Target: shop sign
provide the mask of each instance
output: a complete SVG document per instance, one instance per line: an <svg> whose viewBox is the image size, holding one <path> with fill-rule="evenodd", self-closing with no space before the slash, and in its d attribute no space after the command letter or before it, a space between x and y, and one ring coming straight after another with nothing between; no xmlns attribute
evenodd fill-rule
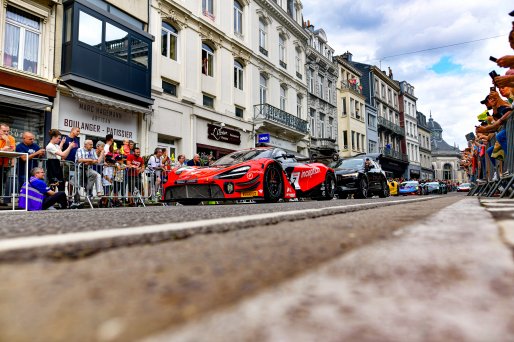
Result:
<svg viewBox="0 0 514 342"><path fill-rule="evenodd" d="M270 134L268 133L263 133L258 135L258 142L261 143L269 143L270 141Z"/></svg>
<svg viewBox="0 0 514 342"><path fill-rule="evenodd" d="M241 141L241 135L239 131L223 128L225 127L216 126L208 123L208 139L219 141L236 145L240 145Z"/></svg>
<svg viewBox="0 0 514 342"><path fill-rule="evenodd" d="M64 96L60 97L59 124L59 129L66 131L70 131L72 127L79 127L82 134L100 137L104 137L108 134L112 134L115 140L129 139L138 142L137 130L138 124L137 114L133 113L109 106L93 102L80 101Z"/></svg>

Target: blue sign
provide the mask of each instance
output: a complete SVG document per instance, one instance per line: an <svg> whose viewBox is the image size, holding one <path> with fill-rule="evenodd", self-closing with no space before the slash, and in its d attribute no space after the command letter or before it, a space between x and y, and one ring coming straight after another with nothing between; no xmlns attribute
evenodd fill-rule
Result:
<svg viewBox="0 0 514 342"><path fill-rule="evenodd" d="M264 133L262 134L258 134L258 142L261 143L269 143L270 141L270 134L268 133Z"/></svg>

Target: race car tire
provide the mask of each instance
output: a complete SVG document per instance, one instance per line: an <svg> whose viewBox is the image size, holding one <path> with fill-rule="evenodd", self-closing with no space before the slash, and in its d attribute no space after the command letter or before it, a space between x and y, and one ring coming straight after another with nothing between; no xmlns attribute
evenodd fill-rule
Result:
<svg viewBox="0 0 514 342"><path fill-rule="evenodd" d="M324 187L325 189L321 197L317 197L316 200L320 201L321 200L329 200L333 199L335 191L336 183L335 177L333 173L331 172L327 172L325 178L324 183Z"/></svg>
<svg viewBox="0 0 514 342"><path fill-rule="evenodd" d="M283 191L284 187L283 180L282 171L276 164L271 164L266 168L264 175L263 185L264 191L264 201L271 203L278 202L283 196Z"/></svg>
<svg viewBox="0 0 514 342"><path fill-rule="evenodd" d="M176 202L182 205L187 206L197 205L201 203L201 200L181 200Z"/></svg>
<svg viewBox="0 0 514 342"><path fill-rule="evenodd" d="M360 199L364 199L368 197L368 182L366 178L364 177L362 177L359 182L359 189L357 193L356 193L354 197Z"/></svg>
<svg viewBox="0 0 514 342"><path fill-rule="evenodd" d="M386 181L382 181L382 188L381 190L378 194L379 198L385 198L389 196L389 188Z"/></svg>

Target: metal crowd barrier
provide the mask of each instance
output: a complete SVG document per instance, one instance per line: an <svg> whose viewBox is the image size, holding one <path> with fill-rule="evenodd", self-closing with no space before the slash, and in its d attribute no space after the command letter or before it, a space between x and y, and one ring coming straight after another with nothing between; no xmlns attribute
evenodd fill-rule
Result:
<svg viewBox="0 0 514 342"><path fill-rule="evenodd" d="M33 167L42 167L46 174L46 183L56 191L65 191L69 204L79 207L86 203L90 208L99 207L114 207L130 205L139 206L145 206L152 203L158 203L163 193L163 187L169 171L164 170L154 171L146 170L138 174L135 170L124 165L97 164L89 165L54 159L32 159L30 163L25 164L24 177L19 177L19 163L16 162L23 153L5 152L0 152L0 157L10 158L15 161L8 166L4 167L0 164L0 202L9 205L13 210L17 209L20 189L24 179L30 179L29 164Z"/></svg>
<svg viewBox="0 0 514 342"><path fill-rule="evenodd" d="M0 151L0 202L3 206L8 207L12 210L18 210L17 202L19 190L22 184L19 184L18 174L19 160L23 155L27 159L29 154L24 153ZM29 179L28 163L26 161L24 169L19 172L23 177L21 178ZM25 197L25 210L27 209L28 197Z"/></svg>

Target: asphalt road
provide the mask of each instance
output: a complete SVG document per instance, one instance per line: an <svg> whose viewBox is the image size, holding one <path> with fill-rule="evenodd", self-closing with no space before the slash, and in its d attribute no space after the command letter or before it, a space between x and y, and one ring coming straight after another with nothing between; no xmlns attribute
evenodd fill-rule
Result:
<svg viewBox="0 0 514 342"><path fill-rule="evenodd" d="M254 295L353 250L381 241L394 239L397 230L407 225L424 220L428 216L462 199L461 195L452 194L424 201L390 206L384 204L397 198L367 200L374 204L375 208L325 216L283 221L217 233L200 232L182 239L149 244L138 242L131 246L105 249L100 253L47 258L3 260L0 266L0 341L131 341L155 334L171 327L176 327ZM2 239L39 234L65 233L86 230L95 230L129 226L235 216L356 204L363 201L335 201L247 205L187 207L162 207L51 212L28 214L1 215L8 226L2 225Z"/></svg>

